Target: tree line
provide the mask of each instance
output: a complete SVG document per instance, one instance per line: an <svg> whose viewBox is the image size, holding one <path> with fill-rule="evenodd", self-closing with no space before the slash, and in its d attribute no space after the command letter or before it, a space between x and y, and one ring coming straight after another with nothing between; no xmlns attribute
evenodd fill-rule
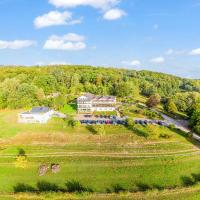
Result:
<svg viewBox="0 0 200 200"><path fill-rule="evenodd" d="M65 104L72 101L83 92L88 92L99 95L113 95L120 98L133 99L138 96L142 95L150 99L148 103L149 107L161 102L167 111L173 113L177 112L177 111L185 113L191 118L191 124L199 133L199 105L198 101L200 93L200 80L194 80L182 78L166 74L147 71L140 71L120 69L85 66L46 66L42 67L0 67L0 109L10 108L11 109L15 109L35 106L38 105L45 105L59 109Z"/></svg>

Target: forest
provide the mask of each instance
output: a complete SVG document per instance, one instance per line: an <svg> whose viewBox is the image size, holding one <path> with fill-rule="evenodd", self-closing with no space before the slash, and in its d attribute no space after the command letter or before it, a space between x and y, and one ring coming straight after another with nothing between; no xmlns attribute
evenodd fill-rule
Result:
<svg viewBox="0 0 200 200"><path fill-rule="evenodd" d="M168 113L174 114L178 112L184 113L190 120L190 125L196 133L200 134L200 80L195 80L177 77L172 75L147 71L140 71L112 68L108 68L85 66L69 66L17 67L12 67L4 66L0 68L0 109L14 109L27 108L39 105L43 105L58 109L62 108L65 104L74 101L82 92L88 92L99 95L114 95L124 101L132 101L139 96L143 96L148 99L147 101L147 105L154 106L154 102L159 98L159 102Z"/></svg>

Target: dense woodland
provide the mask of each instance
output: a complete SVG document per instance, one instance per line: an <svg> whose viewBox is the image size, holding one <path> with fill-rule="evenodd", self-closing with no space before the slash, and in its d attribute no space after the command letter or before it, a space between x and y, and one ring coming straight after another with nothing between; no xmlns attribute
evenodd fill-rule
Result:
<svg viewBox="0 0 200 200"><path fill-rule="evenodd" d="M200 134L200 80L194 80L181 78L165 74L146 71L138 71L121 69L92 67L88 66L49 66L45 67L0 67L0 109L10 108L11 109L26 108L38 105L45 105L59 109L65 104L74 100L80 93L85 92L102 95L114 95L123 99L133 100L140 95L147 97L149 100L148 105L153 107L155 102L161 102L167 112L171 113L180 112L184 113L191 119L191 125L196 132ZM59 96L55 98L55 93L59 93Z"/></svg>

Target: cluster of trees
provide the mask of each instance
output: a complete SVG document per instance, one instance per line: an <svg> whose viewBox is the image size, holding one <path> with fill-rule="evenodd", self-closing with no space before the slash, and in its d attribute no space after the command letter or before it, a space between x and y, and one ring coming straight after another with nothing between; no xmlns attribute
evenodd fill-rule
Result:
<svg viewBox="0 0 200 200"><path fill-rule="evenodd" d="M198 134L200 135L200 99L198 99L198 100L194 105L190 112L190 119L191 127L193 127L194 131Z"/></svg>
<svg viewBox="0 0 200 200"><path fill-rule="evenodd" d="M169 112L174 113L178 111L186 113L190 116L194 106L193 106L199 97L200 91L200 80L195 80L185 79L165 74L146 71L140 71L109 68L99 68L87 66L49 66L45 67L0 67L0 109L9 108L15 109L18 108L30 107L38 105L43 105L53 107L58 109L62 108L64 104L73 100L82 92L88 92L99 95L113 95L124 98L134 98L139 95L143 95L149 98L147 105L152 108L161 102L165 105L165 109ZM55 97L54 94L58 92L59 96Z"/></svg>

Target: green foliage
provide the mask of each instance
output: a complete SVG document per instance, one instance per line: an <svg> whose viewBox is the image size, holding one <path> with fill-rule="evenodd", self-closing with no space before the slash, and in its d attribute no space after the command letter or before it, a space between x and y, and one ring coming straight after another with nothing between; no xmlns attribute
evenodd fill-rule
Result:
<svg viewBox="0 0 200 200"><path fill-rule="evenodd" d="M54 192L58 192L59 190L59 189L58 185L54 184L55 183L50 183L46 181L40 181L37 183L37 187L40 193L41 192L51 192L49 191Z"/></svg>
<svg viewBox="0 0 200 200"><path fill-rule="evenodd" d="M166 111L172 114L176 114L178 111L178 110L174 102L172 101L174 100L169 99L165 106Z"/></svg>
<svg viewBox="0 0 200 200"><path fill-rule="evenodd" d="M86 192L93 192L93 190L91 188L85 187L79 182L74 180L73 181L69 181L65 184L67 188L66 191L70 193L74 193L75 192L79 193Z"/></svg>
<svg viewBox="0 0 200 200"><path fill-rule="evenodd" d="M129 118L126 120L126 127L127 125L128 129L133 130L135 129L135 123L133 119Z"/></svg>
<svg viewBox="0 0 200 200"><path fill-rule="evenodd" d="M80 122L81 121L75 120L71 118L72 119L67 119L68 126L73 127L71 128L79 127L81 125Z"/></svg>
<svg viewBox="0 0 200 200"><path fill-rule="evenodd" d="M196 133L200 135L200 98L194 106L193 111L191 115L191 118L190 123L193 128L193 129Z"/></svg>
<svg viewBox="0 0 200 200"><path fill-rule="evenodd" d="M192 93L196 92L198 94L200 90L200 81L196 80L183 79L169 75L159 73L144 71L138 71L118 69L108 68L98 68L86 66L54 66L49 67L33 67L29 68L23 67L1 67L0 72L0 108L17 108L30 107L36 105L49 105L52 107L60 107L65 103L65 99L69 103L78 96L82 92L89 92L101 95L115 95L119 97L123 97L134 98L141 94L149 97L157 93L163 98L172 97L179 111L186 112L191 106L195 95ZM61 95L61 99L47 99L48 96L55 92L59 92ZM192 94L185 94L182 92L188 92ZM54 103L49 102L54 100Z"/></svg>
<svg viewBox="0 0 200 200"><path fill-rule="evenodd" d="M146 105L151 108L154 107L155 107L160 103L161 99L161 98L159 94L153 94L155 95L151 95L148 100L147 99Z"/></svg>
<svg viewBox="0 0 200 200"><path fill-rule="evenodd" d="M35 192L36 191L35 188L27 184L22 183L18 183L15 187L14 185L14 191L15 193L28 192Z"/></svg>

